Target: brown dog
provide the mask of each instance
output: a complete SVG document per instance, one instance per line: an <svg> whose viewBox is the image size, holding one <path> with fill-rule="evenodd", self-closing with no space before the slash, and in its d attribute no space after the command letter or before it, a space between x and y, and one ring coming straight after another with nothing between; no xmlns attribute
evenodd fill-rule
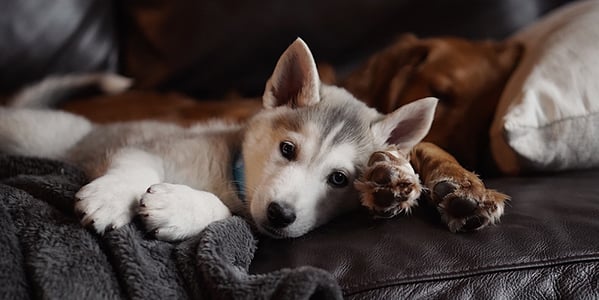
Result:
<svg viewBox="0 0 599 300"><path fill-rule="evenodd" d="M431 191L429 199L439 211L444 221L452 232L475 230L496 222L503 213L504 203L509 197L496 191L487 189L477 175L464 169L458 162L459 161L471 169L482 165L488 145L488 131L501 92L518 61L523 49L520 44L505 42L474 42L456 38L441 38L419 39L413 35L404 35L396 43L371 57L365 64L346 79L342 85L356 96L382 112L387 112L421 97L434 96L440 100L431 130L425 140L431 143L418 144L410 153L410 161L416 173L420 175L424 187ZM401 211L408 211L414 202L407 201L407 193L419 187L410 174L401 174L401 170L397 168L398 161L389 154L383 155L378 157L389 157L381 162L370 166L360 180L365 205L380 217L390 217ZM457 156L457 160L443 149Z"/></svg>
<svg viewBox="0 0 599 300"><path fill-rule="evenodd" d="M399 38L396 43L372 56L365 64L340 83L357 97L382 112L387 113L400 106L423 97L432 96L440 99L432 128L425 140L441 147L456 156L458 160L468 168L479 168L482 164L488 142L488 132L500 94L509 77L516 66L523 49L521 45L516 43L483 41L479 42L456 38L439 38L419 39L413 35L407 34Z"/></svg>

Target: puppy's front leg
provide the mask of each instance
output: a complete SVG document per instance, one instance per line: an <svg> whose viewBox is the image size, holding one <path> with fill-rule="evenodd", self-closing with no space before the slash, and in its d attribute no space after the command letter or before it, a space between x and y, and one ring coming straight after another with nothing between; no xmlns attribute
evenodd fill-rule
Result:
<svg viewBox="0 0 599 300"><path fill-rule="evenodd" d="M83 216L81 222L84 226L92 226L100 235L107 230L116 229L130 222L132 218L136 213L140 197L149 186L162 181L164 176L162 159L145 151L133 148L123 148L110 157L110 163L105 174L95 179L80 189L76 195L75 211Z"/></svg>
<svg viewBox="0 0 599 300"><path fill-rule="evenodd" d="M412 150L410 160L414 168L419 175L425 187L430 190L430 200L440 213L443 220L452 232L479 230L489 224L496 223L504 212L505 201L509 200L509 196L491 189L487 189L477 175L464 169L453 156L432 143L419 143Z"/></svg>
<svg viewBox="0 0 599 300"><path fill-rule="evenodd" d="M185 185L172 184L166 183L161 183L150 186L142 197L139 210L139 214L144 222L147 229L153 232L156 238L169 241L184 239L192 236L202 231L206 226L215 221L221 220L231 216L231 212L221 201L218 197L213 194L208 192L195 190Z"/></svg>

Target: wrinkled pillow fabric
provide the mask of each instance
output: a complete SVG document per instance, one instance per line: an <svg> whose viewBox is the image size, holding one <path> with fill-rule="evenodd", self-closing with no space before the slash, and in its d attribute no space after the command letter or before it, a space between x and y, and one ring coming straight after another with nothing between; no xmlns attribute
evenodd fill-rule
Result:
<svg viewBox="0 0 599 300"><path fill-rule="evenodd" d="M497 165L503 173L510 174L543 171L553 171L594 167L599 165L599 1L578 1L560 9L521 31L512 37L525 45L525 54L506 87L500 100L490 132L492 153Z"/></svg>

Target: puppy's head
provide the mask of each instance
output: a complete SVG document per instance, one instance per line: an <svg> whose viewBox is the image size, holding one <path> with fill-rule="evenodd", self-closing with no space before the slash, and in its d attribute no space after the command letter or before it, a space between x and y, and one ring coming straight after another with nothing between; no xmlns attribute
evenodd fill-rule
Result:
<svg viewBox="0 0 599 300"><path fill-rule="evenodd" d="M267 83L263 99L265 109L249 121L243 144L246 180L246 194L251 216L260 230L268 235L279 238L300 236L334 217L359 206L359 195L352 185L372 152L388 142L409 148L422 139L429 129L437 100L431 98L410 104L388 115L384 116L357 100L345 90L321 83L311 54L305 43L298 39L281 56L270 79Z"/></svg>
<svg viewBox="0 0 599 300"><path fill-rule="evenodd" d="M343 86L360 99L383 112L390 112L402 105L423 97L435 97L439 99L434 123L426 140L434 143L454 154L459 161L472 168L478 162L480 147L485 145L486 137L500 94L517 63L523 50L522 44L511 42L473 41L451 37L421 39L409 34L401 37L396 43L371 57L367 62L344 81Z"/></svg>

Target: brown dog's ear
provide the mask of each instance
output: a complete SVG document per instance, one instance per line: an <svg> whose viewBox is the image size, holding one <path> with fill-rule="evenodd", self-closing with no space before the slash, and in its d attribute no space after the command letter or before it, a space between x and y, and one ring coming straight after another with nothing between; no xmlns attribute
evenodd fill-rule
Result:
<svg viewBox="0 0 599 300"><path fill-rule="evenodd" d="M435 98L429 97L412 102L401 107L386 116L381 120L373 124L372 131L379 144L387 143L396 145L400 150L408 150L421 141L428 133L432 124L435 110L438 100Z"/></svg>
<svg viewBox="0 0 599 300"><path fill-rule="evenodd" d="M320 80L321 83L329 85L336 85L337 81L336 74L334 67L330 64L325 62L321 62L317 63L317 68Z"/></svg>
<svg viewBox="0 0 599 300"><path fill-rule="evenodd" d="M516 67L520 60L524 52L524 46L522 43L515 41L506 41L500 42L494 45L494 49L498 55L498 61L502 69L511 72Z"/></svg>
<svg viewBox="0 0 599 300"><path fill-rule="evenodd" d="M395 43L409 43L411 44L417 41L418 39L418 37L413 33L405 33L401 34L396 38Z"/></svg>
<svg viewBox="0 0 599 300"><path fill-rule="evenodd" d="M263 105L267 108L272 108L284 105L294 108L314 105L320 101L319 90L320 86L320 82L315 62L311 53L304 41L298 38L290 45L277 62L275 69L271 77L267 82L263 98Z"/></svg>
<svg viewBox="0 0 599 300"><path fill-rule="evenodd" d="M397 102L400 95L409 81L408 79L426 59L430 50L430 46L420 40L413 34L407 33L398 37L394 43L390 46L370 57L367 62L350 74L342 84L342 86L349 90L354 96L382 112L387 113L391 112L399 106Z"/></svg>

